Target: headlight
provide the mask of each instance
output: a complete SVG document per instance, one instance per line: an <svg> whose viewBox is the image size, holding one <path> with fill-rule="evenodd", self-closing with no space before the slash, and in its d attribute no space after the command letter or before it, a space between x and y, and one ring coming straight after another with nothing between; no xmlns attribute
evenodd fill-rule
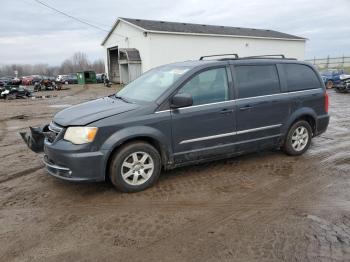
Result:
<svg viewBox="0 0 350 262"><path fill-rule="evenodd" d="M64 138L64 139L73 143L74 144L83 144L88 143L93 141L96 135L98 128L96 127L68 127L68 128L65 133Z"/></svg>

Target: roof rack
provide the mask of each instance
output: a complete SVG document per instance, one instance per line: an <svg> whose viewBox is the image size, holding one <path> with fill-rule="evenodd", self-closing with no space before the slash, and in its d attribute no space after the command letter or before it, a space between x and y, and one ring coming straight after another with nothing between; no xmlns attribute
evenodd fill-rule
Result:
<svg viewBox="0 0 350 262"><path fill-rule="evenodd" d="M279 58L286 59L285 55L281 54L272 54L268 55L264 55L250 56L244 57L245 58L267 58L265 57L274 58Z"/></svg>
<svg viewBox="0 0 350 262"><path fill-rule="evenodd" d="M285 55L281 54L277 54L275 55L263 55L253 56L243 57L240 59L266 59L264 58L273 59L277 59L294 60L298 60L295 58L286 58Z"/></svg>
<svg viewBox="0 0 350 262"><path fill-rule="evenodd" d="M234 54L222 54L212 55L202 56L198 59L200 60L203 60L203 58L213 57L222 56L234 56L236 60L237 59L239 58L238 54L232 53Z"/></svg>

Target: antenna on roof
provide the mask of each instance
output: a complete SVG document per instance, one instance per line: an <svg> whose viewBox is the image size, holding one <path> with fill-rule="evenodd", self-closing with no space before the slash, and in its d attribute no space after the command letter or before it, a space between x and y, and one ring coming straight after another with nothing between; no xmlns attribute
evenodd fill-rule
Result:
<svg viewBox="0 0 350 262"><path fill-rule="evenodd" d="M204 60L202 59L210 57L225 56L234 56L236 60L237 59L239 58L238 54L233 53L231 54L222 54L212 55L202 56L198 59L200 60Z"/></svg>

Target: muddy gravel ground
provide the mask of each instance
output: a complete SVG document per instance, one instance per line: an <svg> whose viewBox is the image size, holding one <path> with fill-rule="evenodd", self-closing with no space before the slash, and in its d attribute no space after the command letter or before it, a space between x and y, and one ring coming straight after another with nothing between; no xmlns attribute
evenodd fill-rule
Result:
<svg viewBox="0 0 350 262"><path fill-rule="evenodd" d="M1 115L0 124L0 261L350 261L350 94L339 94L329 90L331 120L328 132L314 139L310 149L305 155L298 157L289 157L278 151L266 151L235 158L164 172L156 186L143 192L132 194L123 194L117 191L108 183L72 183L61 181L47 175L41 162L41 156L29 151L20 139L18 133L30 126L47 123L56 112L67 106L112 93L114 88L73 86L70 90L46 93L58 95L48 99L30 99L0 102Z"/></svg>

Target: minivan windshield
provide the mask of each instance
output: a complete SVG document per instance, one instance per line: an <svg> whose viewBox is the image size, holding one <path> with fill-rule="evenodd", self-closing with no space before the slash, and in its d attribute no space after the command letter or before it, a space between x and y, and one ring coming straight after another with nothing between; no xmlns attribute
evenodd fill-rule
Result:
<svg viewBox="0 0 350 262"><path fill-rule="evenodd" d="M127 100L139 100L143 101L152 102L158 98L174 83L183 75L190 70L190 67L168 65L164 66L158 67L148 71L127 85L115 95L122 98L124 98Z"/></svg>

